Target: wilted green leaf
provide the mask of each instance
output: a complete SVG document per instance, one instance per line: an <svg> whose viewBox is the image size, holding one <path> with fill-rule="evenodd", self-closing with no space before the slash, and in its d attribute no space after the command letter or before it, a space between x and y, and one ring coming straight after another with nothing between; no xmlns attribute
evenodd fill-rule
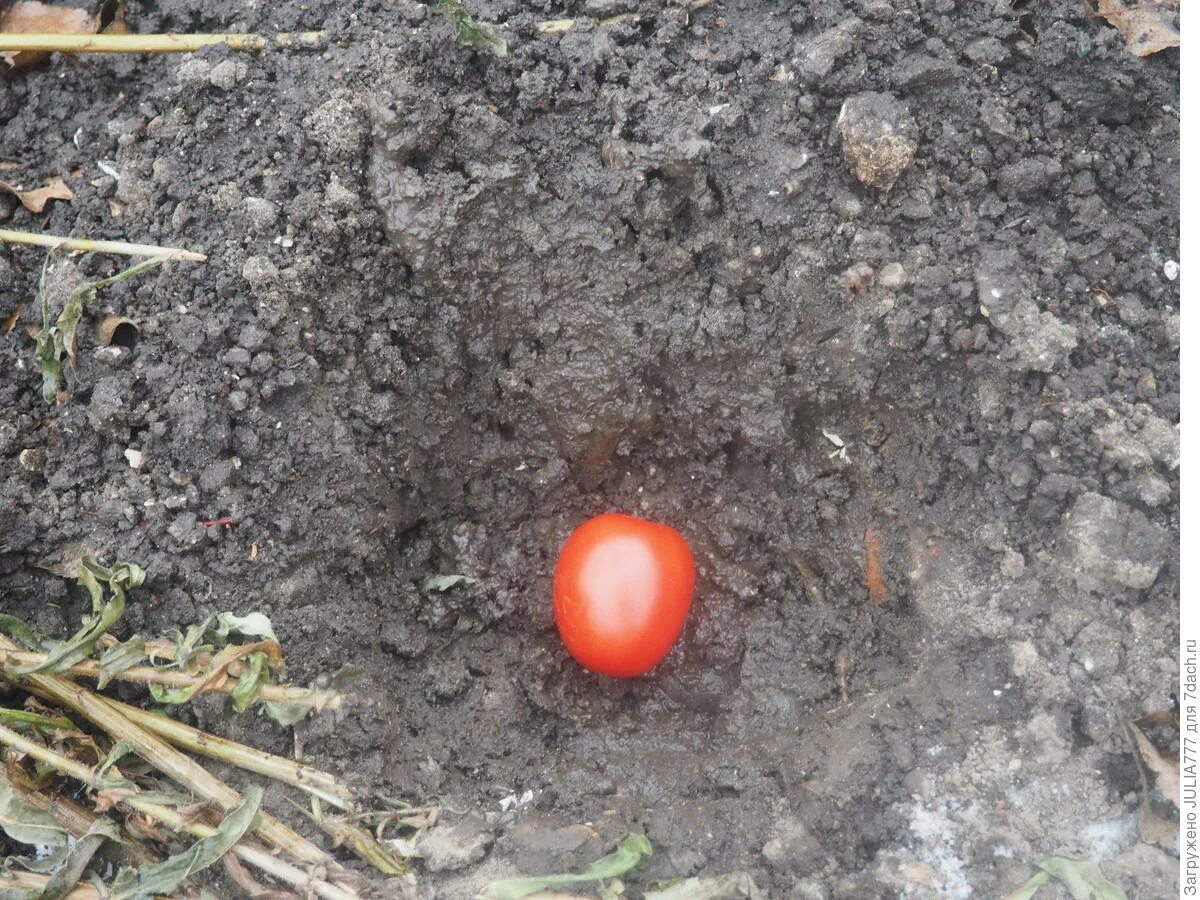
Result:
<svg viewBox="0 0 1200 900"><path fill-rule="evenodd" d="M459 586L468 586L476 583L477 579L461 574L449 574L432 576L426 579L423 586L425 590L443 592Z"/></svg>
<svg viewBox="0 0 1200 900"><path fill-rule="evenodd" d="M122 758L131 752L133 748L129 742L125 741L119 741L110 751L97 770L96 775L97 780L102 780L109 769L117 763Z"/></svg>
<svg viewBox="0 0 1200 900"><path fill-rule="evenodd" d="M1124 891L1106 879L1096 865L1089 860L1076 860L1060 857L1051 857L1038 865L1041 869L1064 885L1074 900L1128 900Z"/></svg>
<svg viewBox="0 0 1200 900"><path fill-rule="evenodd" d="M52 735L59 731L67 731L76 730L74 723L65 717L59 716L47 716L29 711L4 708L0 708L0 720L15 727L35 728L48 735Z"/></svg>
<svg viewBox="0 0 1200 900"><path fill-rule="evenodd" d="M20 674L61 671L88 657L98 639L108 631L123 615L126 600L125 587L136 587L144 583L146 571L133 564L119 562L110 567L104 567L89 557L85 557L78 572L78 583L87 589L92 601L92 614L84 619L83 627L67 641L51 643L45 659L36 665L15 670ZM111 596L106 602L101 582L106 585Z"/></svg>
<svg viewBox="0 0 1200 900"><path fill-rule="evenodd" d="M645 892L645 900L765 900L766 896L757 886L752 877L745 871L721 876L688 878L662 890Z"/></svg>
<svg viewBox="0 0 1200 900"><path fill-rule="evenodd" d="M492 25L478 22L468 11L460 0L438 0L437 6L451 26L459 45L491 50L497 57L505 57L507 53L507 44Z"/></svg>
<svg viewBox="0 0 1200 900"><path fill-rule="evenodd" d="M263 686L270 682L266 654L262 652L256 652L246 659L246 669L240 677L232 695L236 712L242 712L257 699Z"/></svg>
<svg viewBox="0 0 1200 900"><path fill-rule="evenodd" d="M0 780L0 828L11 838L20 843L33 845L60 846L68 843L69 833L52 815L21 800L7 780Z"/></svg>
<svg viewBox="0 0 1200 900"><path fill-rule="evenodd" d="M42 649L43 641L41 637L23 621L13 616L5 614L0 614L0 632L7 634L29 650L36 651Z"/></svg>
<svg viewBox="0 0 1200 900"><path fill-rule="evenodd" d="M190 667L196 655L202 652L212 651L213 646L201 644L215 617L209 615L203 622L189 626L185 634L174 628L168 633L176 645L175 659L162 666L164 668L178 668L185 669ZM157 660L151 655L151 662L157 665Z"/></svg>
<svg viewBox="0 0 1200 900"><path fill-rule="evenodd" d="M269 717L283 727L290 727L303 719L312 711L313 707L306 704L275 701L266 701L263 705Z"/></svg>
<svg viewBox="0 0 1200 900"><path fill-rule="evenodd" d="M1038 891L1040 887L1050 882L1051 878L1045 871L1040 871L1035 874L1017 889L1005 897L1005 900L1031 900Z"/></svg>
<svg viewBox="0 0 1200 900"><path fill-rule="evenodd" d="M199 840L185 851L161 862L142 866L136 869L124 868L117 874L110 887L110 900L130 900L159 894L172 895L185 879L218 861L241 839L254 823L262 796L262 788L247 789L243 802L225 818L213 836Z"/></svg>
<svg viewBox="0 0 1200 900"><path fill-rule="evenodd" d="M485 900L516 900L546 889L589 882L597 882L620 876L637 866L645 855L652 855L652 849L645 835L630 833L624 838L614 852L596 861L581 873L505 879L491 882L479 896Z"/></svg>
<svg viewBox="0 0 1200 900"><path fill-rule="evenodd" d="M144 642L140 636L135 635L127 641L113 645L105 650L100 657L100 671L97 683L97 689L103 689L120 673L140 664L146 659Z"/></svg>
<svg viewBox="0 0 1200 900"><path fill-rule="evenodd" d="M42 396L48 404L56 401L62 388L63 358L69 359L73 371L75 366L76 335L85 305L93 301L99 289L117 283L164 262L169 256L163 255L142 261L110 277L84 285L71 292L54 325L50 324L50 293L46 279L49 263L56 250L51 250L44 261L39 282L38 297L42 313L42 327L35 337L35 355L43 376Z"/></svg>
<svg viewBox="0 0 1200 900"><path fill-rule="evenodd" d="M107 819L101 817L94 820L87 833L76 841L69 847L62 864L53 874L50 880L35 900L63 900L75 887L95 853L106 840L120 841L121 839L115 825Z"/></svg>
<svg viewBox="0 0 1200 900"><path fill-rule="evenodd" d="M271 623L268 617L261 613L253 612L245 616L238 616L230 612L225 612L217 616L217 627L211 631L218 639L225 640L231 633L235 633L250 637L259 637L278 642Z"/></svg>

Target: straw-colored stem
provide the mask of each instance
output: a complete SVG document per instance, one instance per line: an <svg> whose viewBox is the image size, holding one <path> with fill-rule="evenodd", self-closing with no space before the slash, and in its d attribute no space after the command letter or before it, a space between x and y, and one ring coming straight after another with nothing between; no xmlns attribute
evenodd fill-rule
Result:
<svg viewBox="0 0 1200 900"><path fill-rule="evenodd" d="M334 691L320 691L283 685L267 685L261 686L257 700L309 705L317 710L336 709L342 705L342 697ZM151 666L135 666L118 673L114 679L141 683L158 684L176 687L189 687L204 676L179 670L158 668ZM36 666L45 660L46 654L26 651L6 651L0 647L0 665ZM100 661L92 659L83 661L63 670L58 674L96 679L101 675ZM239 683L236 678L226 676L208 685L201 691L232 694Z"/></svg>
<svg viewBox="0 0 1200 900"><path fill-rule="evenodd" d="M180 249L119 241L97 240L49 235L4 229L0 229L0 242L12 243L44 247L52 249L61 248L86 252L97 252L121 255L150 257L163 256L172 260L199 262L207 261L205 254ZM24 35L0 35L0 39L5 39L9 37L20 37ZM0 40L0 52L5 48L6 41Z"/></svg>
<svg viewBox="0 0 1200 900"><path fill-rule="evenodd" d="M294 886L309 890L328 900L356 900L357 894L333 884L314 879L297 867L252 846L238 843L230 850L248 863ZM26 738L0 724L0 742L93 788L100 788L100 782L93 770L53 750ZM119 803L162 822L178 832L185 832L199 838L211 837L218 830L198 821L189 822L174 809L144 800L135 793L119 797Z"/></svg>
<svg viewBox="0 0 1200 900"><path fill-rule="evenodd" d="M179 747L300 788L340 809L353 809L354 798L350 790L329 774L292 760L270 754L199 730L185 724L106 697L101 697L114 710L149 731Z"/></svg>
<svg viewBox="0 0 1200 900"><path fill-rule="evenodd" d="M131 53L170 53L193 52L208 46L223 45L238 50L262 50L270 48L314 48L322 45L325 32L282 33L271 36L252 34L64 34L42 33L0 33L0 52Z"/></svg>
<svg viewBox="0 0 1200 900"><path fill-rule="evenodd" d="M27 674L22 679L47 693L56 702L77 712L109 735L115 742L126 741L137 755L176 782L203 798L214 802L228 813L243 802L240 795L193 760L116 711L102 698L68 679L53 675ZM327 864L331 869L340 868L332 857L283 823L265 813L260 813L256 831L266 842L301 861ZM0 649L21 650L7 636L0 634Z"/></svg>
<svg viewBox="0 0 1200 900"><path fill-rule="evenodd" d="M0 874L0 895L14 889L27 893L33 897L41 896L52 876L14 869L9 869ZM62 900L102 900L100 892L94 886L80 882L75 885L68 893L62 896Z"/></svg>

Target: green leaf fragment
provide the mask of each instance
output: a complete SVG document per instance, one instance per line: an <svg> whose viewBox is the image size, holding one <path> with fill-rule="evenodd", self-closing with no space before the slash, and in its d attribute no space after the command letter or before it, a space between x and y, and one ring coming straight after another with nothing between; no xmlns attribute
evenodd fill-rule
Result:
<svg viewBox="0 0 1200 900"><path fill-rule="evenodd" d="M17 728L36 729L48 735L52 736L59 731L71 731L76 730L75 724L70 720L61 716L49 716L36 713L26 710L0 708L0 720Z"/></svg>
<svg viewBox="0 0 1200 900"><path fill-rule="evenodd" d="M1125 892L1105 878L1096 864L1088 860L1076 860L1060 857L1053 857L1039 864L1041 869L1064 885L1074 900L1128 900Z"/></svg>
<svg viewBox="0 0 1200 900"><path fill-rule="evenodd" d="M36 900L60 900L70 894L82 876L92 858L106 840L122 841L114 823L102 817L96 819L89 828L87 833L70 846L61 865L53 874L38 896Z"/></svg>
<svg viewBox="0 0 1200 900"><path fill-rule="evenodd" d="M217 627L211 631L217 638L223 641L227 639L232 632L245 636L263 638L279 643L268 617L261 613L253 612L246 616L238 616L230 612L225 612L217 616Z"/></svg>
<svg viewBox="0 0 1200 900"><path fill-rule="evenodd" d="M426 591L444 592L459 586L468 586L477 583L478 579L460 574L450 574L448 575L437 575L427 578L423 586Z"/></svg>
<svg viewBox="0 0 1200 900"><path fill-rule="evenodd" d="M643 857L653 854L651 846L646 836L630 832L620 843L614 852L594 862L581 873L505 879L491 882L479 896L483 900L517 900L546 889L589 882L601 882L607 879L619 877L639 865Z"/></svg>
<svg viewBox="0 0 1200 900"><path fill-rule="evenodd" d="M119 674L145 661L147 655L145 650L144 641L140 636L135 635L125 642L116 644L105 650L100 657L100 671L97 684L97 689L103 689Z"/></svg>
<svg viewBox="0 0 1200 900"><path fill-rule="evenodd" d="M7 634L29 650L38 651L42 649L44 642L40 636L23 621L13 616L5 614L0 614L0 632Z"/></svg>
<svg viewBox="0 0 1200 900"><path fill-rule="evenodd" d="M110 886L109 900L129 900L156 895L172 895L187 878L220 860L246 833L254 824L262 797L262 788L247 789L243 802L224 819L214 835L199 840L186 850L161 862L135 868L121 868Z"/></svg>
<svg viewBox="0 0 1200 900"><path fill-rule="evenodd" d="M144 582L146 574L144 569L130 563L118 563L111 567L104 567L90 557L84 557L78 573L78 583L88 591L92 601L92 614L84 619L83 627L67 641L51 643L45 659L36 665L15 670L19 674L62 671L90 656L95 644L123 615L126 600L125 587L138 587ZM106 602L102 582L106 585L111 596Z"/></svg>
<svg viewBox="0 0 1200 900"><path fill-rule="evenodd" d="M478 22L469 12L460 0L438 0L437 6L453 29L456 39L460 45L489 50L496 56L501 58L507 56L507 43L492 25Z"/></svg>
<svg viewBox="0 0 1200 900"><path fill-rule="evenodd" d="M13 840L24 844L56 847L64 845L69 841L69 831L49 813L32 806L21 799L6 780L0 780L0 829Z"/></svg>
<svg viewBox="0 0 1200 900"><path fill-rule="evenodd" d="M86 284L71 292L54 324L50 324L50 293L46 280L49 264L56 250L51 250L44 261L39 281L38 298L42 314L42 326L35 338L35 356L43 376L42 393L46 403L55 403L63 386L63 358L68 359L74 372L77 331L85 305L91 303L101 288L117 283L164 262L170 256L162 255L144 260L110 277Z"/></svg>
<svg viewBox="0 0 1200 900"><path fill-rule="evenodd" d="M263 686L270 682L266 654L262 651L251 654L246 660L246 669L240 677L232 693L235 710L240 713L246 710L259 696Z"/></svg>

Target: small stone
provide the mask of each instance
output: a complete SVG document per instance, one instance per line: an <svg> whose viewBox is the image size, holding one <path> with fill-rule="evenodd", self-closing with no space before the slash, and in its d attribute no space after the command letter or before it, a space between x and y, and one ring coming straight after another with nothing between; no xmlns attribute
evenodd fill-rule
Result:
<svg viewBox="0 0 1200 900"><path fill-rule="evenodd" d="M886 265L880 270L877 277L878 283L881 287L891 290L900 290L909 284L909 278L903 266L899 263L894 262Z"/></svg>
<svg viewBox="0 0 1200 900"><path fill-rule="evenodd" d="M240 390L234 390L228 396L227 401L231 409L237 412L242 412L248 407L249 399L247 392Z"/></svg>
<svg viewBox="0 0 1200 900"><path fill-rule="evenodd" d="M16 447L19 436L18 426L13 422L9 421L0 421L0 455L6 454Z"/></svg>
<svg viewBox="0 0 1200 900"><path fill-rule="evenodd" d="M1025 560L1022 554L1010 548L1005 550L1001 559L1000 566L1000 571L1005 577L1012 578L1016 578L1023 574L1026 566Z"/></svg>
<svg viewBox="0 0 1200 900"><path fill-rule="evenodd" d="M200 526L197 518L193 513L183 512L177 516L167 528L167 533L177 542L186 547L191 547L196 545L204 539L204 531Z"/></svg>
<svg viewBox="0 0 1200 900"><path fill-rule="evenodd" d="M139 470L144 466L144 456L142 452L133 448L129 448L124 451L124 455L129 465L132 469Z"/></svg>
<svg viewBox="0 0 1200 900"><path fill-rule="evenodd" d="M24 471L28 473L34 474L42 472L45 466L46 460L44 452L39 448L28 448L21 451L18 457L19 464Z"/></svg>
<svg viewBox="0 0 1200 900"><path fill-rule="evenodd" d="M278 269L270 259L264 256L251 256L245 262L242 269L242 277L251 284L256 286L268 284L278 280L279 274Z"/></svg>
<svg viewBox="0 0 1200 900"><path fill-rule="evenodd" d="M239 333L237 342L239 347L243 348L249 351L258 350L265 342L269 336L269 332L255 324L251 323L244 326Z"/></svg>
<svg viewBox="0 0 1200 900"><path fill-rule="evenodd" d="M1168 260L1163 267L1163 274L1166 279L1173 282L1178 278L1180 268L1178 263L1173 260Z"/></svg>
<svg viewBox="0 0 1200 900"><path fill-rule="evenodd" d="M203 469L198 479L198 486L202 492L214 493L230 481L234 466L230 460L219 460L210 464Z"/></svg>
<svg viewBox="0 0 1200 900"><path fill-rule="evenodd" d="M225 365L238 368L249 366L251 361L251 355L249 351L243 347L235 347L225 352L222 357L222 360Z"/></svg>
<svg viewBox="0 0 1200 900"><path fill-rule="evenodd" d="M423 858L426 870L433 872L459 871L484 859L494 837L479 819L470 819L453 826L437 826L430 830L418 841L417 850Z"/></svg>
<svg viewBox="0 0 1200 900"><path fill-rule="evenodd" d="M94 387L88 410L88 421L96 432L108 438L116 438L126 434L128 430L126 426L128 412L126 407L123 382L114 376L98 379Z"/></svg>
<svg viewBox="0 0 1200 900"><path fill-rule="evenodd" d="M179 83L185 85L192 85L201 84L208 80L211 69L211 64L199 57L189 57L180 64L176 71L176 78Z"/></svg>
<svg viewBox="0 0 1200 900"><path fill-rule="evenodd" d="M241 81L245 79L248 73L248 67L244 61L228 59L216 64L212 69L209 75L209 80L212 85L224 91L232 90Z"/></svg>
<svg viewBox="0 0 1200 900"><path fill-rule="evenodd" d="M797 46L794 65L799 76L804 82L819 82L832 72L839 59L851 51L855 44L856 38L863 26L863 21L855 17L851 17Z"/></svg>
<svg viewBox="0 0 1200 900"><path fill-rule="evenodd" d="M1082 590L1102 593L1124 588L1144 590L1153 585L1167 556L1168 543L1166 533L1138 510L1094 492L1088 492L1079 496L1063 520L1062 531L1068 572Z"/></svg>
<svg viewBox="0 0 1200 900"><path fill-rule="evenodd" d="M891 94L868 92L847 99L843 105L837 121L843 152L852 165L856 176L864 184L888 192L915 158L917 130L916 123L908 109Z"/></svg>
<svg viewBox="0 0 1200 900"><path fill-rule="evenodd" d="M980 65L988 64L996 65L1006 60L1010 52L1003 42L993 37L982 37L967 44L964 50L965 55L973 62Z"/></svg>
<svg viewBox="0 0 1200 900"><path fill-rule="evenodd" d="M273 228L279 217L279 205L267 199L254 197L246 197L243 201L243 207L250 229L256 233L262 234Z"/></svg>

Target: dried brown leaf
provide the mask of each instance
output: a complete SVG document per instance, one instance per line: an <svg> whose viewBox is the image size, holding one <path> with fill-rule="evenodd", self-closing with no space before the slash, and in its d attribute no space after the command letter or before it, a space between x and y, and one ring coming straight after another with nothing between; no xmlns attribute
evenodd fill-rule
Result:
<svg viewBox="0 0 1200 900"><path fill-rule="evenodd" d="M1141 3L1118 0L1098 0L1098 13L1124 34L1127 50L1141 58L1180 45L1180 35L1176 22L1178 3L1173 0L1145 0Z"/></svg>
<svg viewBox="0 0 1200 900"><path fill-rule="evenodd" d="M74 196L73 192L60 176L54 176L42 187L35 189L24 191L4 180L0 180L0 190L16 196L28 211L35 214L42 213L49 200L71 200Z"/></svg>
<svg viewBox="0 0 1200 900"><path fill-rule="evenodd" d="M123 326L131 328L136 332L139 328L135 322L127 317L115 315L107 315L96 325L96 336L99 343L104 346L110 346L113 342L119 328Z"/></svg>
<svg viewBox="0 0 1200 900"><path fill-rule="evenodd" d="M864 561L865 579L871 599L876 606L883 606L886 602L888 595L888 590L879 557L884 546L883 537L873 529L868 527L864 534Z"/></svg>
<svg viewBox="0 0 1200 900"><path fill-rule="evenodd" d="M18 0L0 11L0 33L88 34L97 31L98 20L87 10L43 3L36 0ZM46 58L51 54L40 51L3 51L0 56L9 66L16 67L29 66Z"/></svg>
<svg viewBox="0 0 1200 900"><path fill-rule="evenodd" d="M1178 720L1172 712L1152 713L1127 723L1126 733L1135 751L1135 756L1143 786L1142 804L1139 810L1139 831L1143 840L1171 852L1175 851L1179 837L1178 811L1180 782L1179 761L1174 753L1163 754L1141 729L1160 727L1178 732Z"/></svg>
<svg viewBox="0 0 1200 900"><path fill-rule="evenodd" d="M20 319L23 309L23 304L18 304L15 310L11 313L0 318L0 325L2 325L5 334L11 333Z"/></svg>

